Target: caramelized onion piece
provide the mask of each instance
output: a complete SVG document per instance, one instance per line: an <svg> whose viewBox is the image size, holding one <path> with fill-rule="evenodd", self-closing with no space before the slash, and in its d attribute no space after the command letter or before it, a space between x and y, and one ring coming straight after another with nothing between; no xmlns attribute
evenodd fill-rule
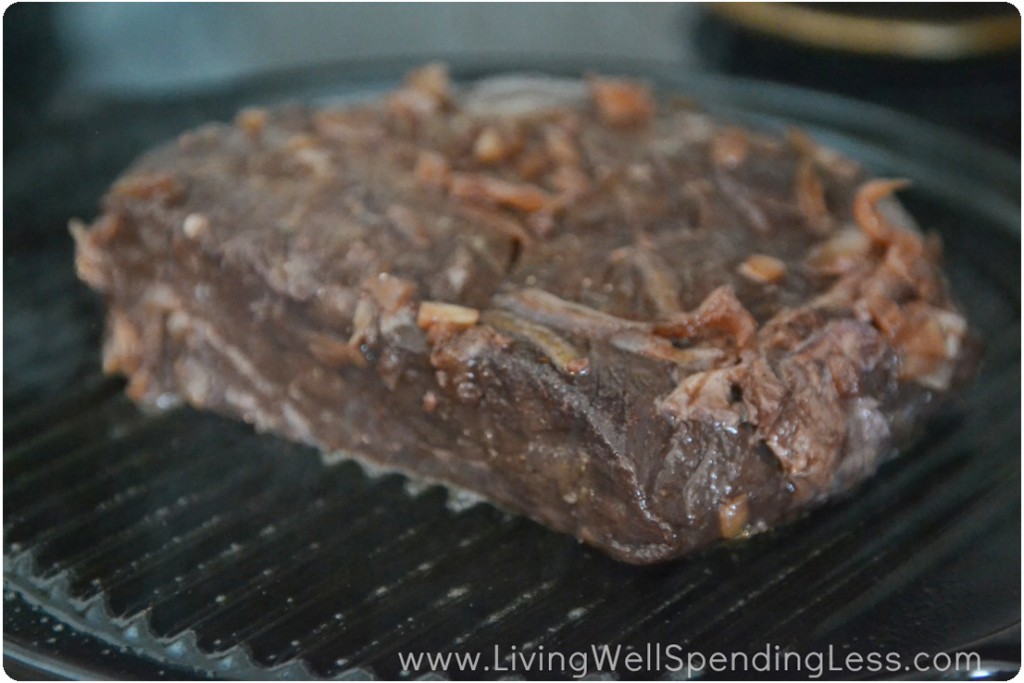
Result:
<svg viewBox="0 0 1024 683"><path fill-rule="evenodd" d="M529 341L546 355L559 371L572 376L585 374L589 369L589 362L585 355L569 342L548 328L525 320L505 311L491 310L483 312L482 321L500 330Z"/></svg>
<svg viewBox="0 0 1024 683"><path fill-rule="evenodd" d="M368 293L364 292L360 296L353 315L353 331L348 343L354 348L358 349L365 343L372 343L376 338L376 326L378 318L377 307Z"/></svg>
<svg viewBox="0 0 1024 683"><path fill-rule="evenodd" d="M888 243L895 229L877 207L877 203L894 192L909 187L909 181L902 179L887 180L878 179L866 182L858 190L853 202L853 213L858 226L875 242Z"/></svg>
<svg viewBox="0 0 1024 683"><path fill-rule="evenodd" d="M581 158L574 142L567 132L561 126L549 125L544 128L544 137L545 149L552 160L559 166L578 167L581 162Z"/></svg>
<svg viewBox="0 0 1024 683"><path fill-rule="evenodd" d="M809 134L799 128L789 127L786 131L786 138L793 149L795 149L800 156L810 158L814 158L817 154L819 150L819 146Z"/></svg>
<svg viewBox="0 0 1024 683"><path fill-rule="evenodd" d="M451 84L445 67L440 64L430 64L407 73L404 86L391 94L387 100L390 111L398 116L416 119L428 117L451 106Z"/></svg>
<svg viewBox="0 0 1024 683"><path fill-rule="evenodd" d="M105 246L119 234L122 228L122 222L117 214L107 214L100 218L91 230L80 219L72 219L69 223L69 230L76 244L75 266L78 277L95 289L105 291L110 287L112 276L108 267Z"/></svg>
<svg viewBox="0 0 1024 683"><path fill-rule="evenodd" d="M250 107L241 110L235 117L235 125L249 136L255 138L259 137L265 127L268 117L268 112L262 108Z"/></svg>
<svg viewBox="0 0 1024 683"><path fill-rule="evenodd" d="M668 339L633 330L627 330L613 334L609 339L609 343L617 349L649 358L674 363L690 373L707 370L726 356L722 349L711 347L677 348Z"/></svg>
<svg viewBox="0 0 1024 683"><path fill-rule="evenodd" d="M901 352L900 379L911 379L932 373L945 360L946 348L946 339L938 322L933 316L919 315L907 315L900 327L896 340Z"/></svg>
<svg viewBox="0 0 1024 683"><path fill-rule="evenodd" d="M753 254L737 267L737 272L744 277L758 283L767 284L773 284L782 281L786 275L786 268L784 263L778 259L764 254Z"/></svg>
<svg viewBox="0 0 1024 683"><path fill-rule="evenodd" d="M641 250L636 253L635 263L641 274L647 295L660 315L668 315L678 312L681 307L678 292L678 284L672 271L660 257L645 250Z"/></svg>
<svg viewBox="0 0 1024 683"><path fill-rule="evenodd" d="M866 311L870 320L888 339L893 340L903 324L904 316L900 306L893 299L886 295L877 288L869 288L855 304L858 309Z"/></svg>
<svg viewBox="0 0 1024 683"><path fill-rule="evenodd" d="M671 393L659 402L658 407L661 412L674 420L683 421L687 420L706 421L733 427L741 422L743 406L736 402L733 389L741 382L746 369L743 365L729 367L713 369L689 375L682 380Z"/></svg>
<svg viewBox="0 0 1024 683"><path fill-rule="evenodd" d="M852 306L857 298L866 268L862 266L842 275L829 289L811 299L807 305L807 309L813 311L836 309L847 309ZM871 317L861 315L860 319L867 321Z"/></svg>
<svg viewBox="0 0 1024 683"><path fill-rule="evenodd" d="M374 277L368 278L364 284L364 288L370 293L384 315L393 315L401 309L410 305L416 294L417 288L415 283L409 280L385 273L381 273Z"/></svg>
<svg viewBox="0 0 1024 683"><path fill-rule="evenodd" d="M707 336L708 332L720 332L732 336L738 346L744 346L752 340L757 328L757 324L753 317L736 297L731 287L723 285L710 293L696 311L676 314L654 323L653 332L663 336L687 339Z"/></svg>
<svg viewBox="0 0 1024 683"><path fill-rule="evenodd" d="M185 192L185 188L179 180L170 172L156 171L157 172L137 173L125 177L115 183L111 190L113 196L144 200L157 199L169 204L173 203L182 198Z"/></svg>
<svg viewBox="0 0 1024 683"><path fill-rule="evenodd" d="M357 346L329 336L317 333L308 333L307 342L310 353L320 362L333 369L338 369L346 365L353 365L359 367L366 367L367 361Z"/></svg>
<svg viewBox="0 0 1024 683"><path fill-rule="evenodd" d="M897 273L909 283L916 292L919 298L930 303L939 303L943 296L943 284L935 264L937 258L934 245L935 236L930 243L919 233L908 230L898 230L893 233L892 240L880 267L891 273Z"/></svg>
<svg viewBox="0 0 1024 683"><path fill-rule="evenodd" d="M616 317L577 303L564 300L546 291L532 288L527 288L493 297L495 305L528 320L559 330L591 338L602 338L623 330L649 331L649 324Z"/></svg>
<svg viewBox="0 0 1024 683"><path fill-rule="evenodd" d="M314 131L325 138L337 140L354 141L360 140L365 141L377 140L386 135L384 125L376 111L368 110L357 110L335 109L321 109L312 114L312 123Z"/></svg>
<svg viewBox="0 0 1024 683"><path fill-rule="evenodd" d="M450 184L452 174L450 165L443 155L435 151L425 150L419 153L414 171L414 176L422 185L438 188L446 188Z"/></svg>
<svg viewBox="0 0 1024 683"><path fill-rule="evenodd" d="M787 132L787 139L794 150L801 156L812 160L822 169L845 182L853 182L860 171L856 163L840 155L833 150L821 146L805 132L796 128L790 128Z"/></svg>
<svg viewBox="0 0 1024 683"><path fill-rule="evenodd" d="M826 200L824 187L814 168L813 162L809 159L804 159L799 165L795 179L795 193L798 207L810 228L816 232L824 234L831 228L831 219Z"/></svg>
<svg viewBox="0 0 1024 683"><path fill-rule="evenodd" d="M406 75L405 82L406 86L418 91L434 99L440 103L448 103L451 98L451 81L446 66L440 63L431 63L411 71Z"/></svg>
<svg viewBox="0 0 1024 683"><path fill-rule="evenodd" d="M485 127L477 136L473 148L474 158L479 162L485 164L495 164L504 160L511 153L511 148L500 131L494 127Z"/></svg>
<svg viewBox="0 0 1024 683"><path fill-rule="evenodd" d="M609 125L623 127L637 126L648 123L653 117L655 112L655 104L649 88L643 84L617 79L591 78L589 83L591 96L602 121Z"/></svg>
<svg viewBox="0 0 1024 683"><path fill-rule="evenodd" d="M640 273L646 294L659 315L667 315L679 312L681 307L678 292L678 285L673 272L659 256L646 248L638 247L626 247L615 250L610 256L612 261L629 260Z"/></svg>
<svg viewBox="0 0 1024 683"><path fill-rule="evenodd" d="M529 288L495 296L494 302L497 306L529 320L560 330L594 339L605 338L622 331L635 331L654 334L658 336L688 339L707 336L709 332L723 333L732 336L740 347L749 343L756 331L756 322L735 296L730 286L723 286L713 291L696 311L673 314L653 323L623 319L561 298L542 290Z"/></svg>
<svg viewBox="0 0 1024 683"><path fill-rule="evenodd" d="M825 275L841 275L849 272L863 264L871 249L871 241L864 232L852 228L841 230L829 239L815 246L809 253L807 259L807 264L812 270Z"/></svg>
<svg viewBox="0 0 1024 683"><path fill-rule="evenodd" d="M143 341L142 334L126 314L113 309L108 315L108 330L103 349L102 363L104 372L108 374L121 373L129 376L135 373L143 363Z"/></svg>
<svg viewBox="0 0 1024 683"><path fill-rule="evenodd" d="M529 213L548 208L555 204L555 198L551 195L535 185L523 183L515 183L480 174L462 173L453 173L449 189L451 195L463 201L486 204L492 204Z"/></svg>
<svg viewBox="0 0 1024 683"><path fill-rule="evenodd" d="M480 318L480 312L476 309L448 303L429 301L423 301L420 305L417 317L417 323L420 328L426 330L438 324L443 324L451 326L457 329L464 329L476 325Z"/></svg>
<svg viewBox="0 0 1024 683"><path fill-rule="evenodd" d="M739 537L744 533L749 517L749 504L747 494L742 493L726 499L719 507L719 524L722 537L728 539Z"/></svg>
<svg viewBox="0 0 1024 683"><path fill-rule="evenodd" d="M943 390L947 388L955 370L955 361L959 353L963 338L966 333L966 321L959 315L953 312L933 307L923 302L913 302L904 308L904 318L894 336L895 345L900 356L900 378L910 380L934 390Z"/></svg>
<svg viewBox="0 0 1024 683"><path fill-rule="evenodd" d="M715 165L728 170L735 169L743 164L748 154L749 148L748 136L742 129L727 127L717 132L712 140L711 151L711 158Z"/></svg>

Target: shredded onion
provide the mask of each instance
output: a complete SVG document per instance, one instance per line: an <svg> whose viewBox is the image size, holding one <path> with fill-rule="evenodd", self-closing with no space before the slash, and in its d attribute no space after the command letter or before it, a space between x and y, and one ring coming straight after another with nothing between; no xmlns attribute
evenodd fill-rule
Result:
<svg viewBox="0 0 1024 683"><path fill-rule="evenodd" d="M586 373L589 368L589 363L585 355L569 342L548 328L523 319L506 311L490 310L484 312L482 319L484 323L530 342L545 354L559 371L574 376Z"/></svg>
<svg viewBox="0 0 1024 683"><path fill-rule="evenodd" d="M863 184L858 190L853 203L853 211L855 219L860 228L874 241L885 243L889 242L895 229L879 210L876 203L898 190L909 187L909 181L902 179L889 180L879 179L869 181Z"/></svg>
<svg viewBox="0 0 1024 683"><path fill-rule="evenodd" d="M559 330L592 338L602 338L619 331L627 329L649 331L649 324L616 317L577 303L567 301L540 289L528 288L509 293L497 295L494 299L496 305L528 320Z"/></svg>

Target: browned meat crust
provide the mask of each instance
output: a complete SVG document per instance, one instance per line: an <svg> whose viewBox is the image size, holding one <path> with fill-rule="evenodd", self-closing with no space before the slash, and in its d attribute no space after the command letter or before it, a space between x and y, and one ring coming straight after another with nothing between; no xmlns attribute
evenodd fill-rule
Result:
<svg viewBox="0 0 1024 683"><path fill-rule="evenodd" d="M865 479L963 369L965 321L951 303L939 267L937 241L924 238L890 197L902 181L871 180L856 165L795 132L783 139L718 124L684 105L658 102L643 84L596 78L587 83L499 78L457 92L440 66L413 73L403 87L379 101L344 108L247 110L231 125L207 125L145 156L113 186L94 225L73 224L80 277L104 294L110 306L104 368L129 376L128 394L139 402L164 406L180 398L318 447L473 491L630 562L647 563L675 557L711 542L762 531Z"/></svg>

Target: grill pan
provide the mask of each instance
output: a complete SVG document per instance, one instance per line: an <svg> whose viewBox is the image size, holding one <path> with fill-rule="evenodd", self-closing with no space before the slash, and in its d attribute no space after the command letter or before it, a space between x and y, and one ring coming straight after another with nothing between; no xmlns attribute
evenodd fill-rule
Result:
<svg viewBox="0 0 1024 683"><path fill-rule="evenodd" d="M567 538L486 505L461 506L438 487L421 488L396 475L371 476L350 462L326 468L314 451L186 407L159 414L143 414L122 395L123 382L100 374L101 304L74 276L67 218L95 216L97 198L131 159L148 147L209 119L228 120L241 105L356 97L391 87L412 62L347 65L238 83L218 93L152 101L123 101L41 124L5 151L4 234L4 659L43 676L155 678L486 677L572 678L574 671L403 671L398 652L480 651L489 664L494 650L569 653L608 643L643 652L649 644L678 644L686 651L879 651L940 653L969 649L982 655L981 667L942 675L1002 677L1020 667L1020 163L959 136L869 105L781 86L678 73L651 64L538 62L527 66L551 75L579 75L589 69L644 76L662 88L693 96L713 113L743 124L778 130L796 124L880 174L914 179L905 201L921 223L943 235L952 286L986 345L981 377L953 406L929 424L920 442L854 493L782 529L663 566L642 569L619 564ZM728 675L706 670L675 672L655 667L601 672L624 678ZM456 78L468 79L508 70L505 64L454 67Z"/></svg>

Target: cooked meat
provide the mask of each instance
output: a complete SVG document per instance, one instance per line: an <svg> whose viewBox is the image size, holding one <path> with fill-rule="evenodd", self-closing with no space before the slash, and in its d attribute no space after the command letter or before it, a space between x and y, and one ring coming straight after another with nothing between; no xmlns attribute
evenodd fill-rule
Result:
<svg viewBox="0 0 1024 683"><path fill-rule="evenodd" d="M668 560L717 540L760 532L864 480L970 365L962 348L968 326L949 300L934 240L925 239L890 196L903 182L871 179L857 165L795 132L783 138L720 124L692 107L660 100L643 84L611 79L498 78L456 89L440 66L415 71L397 91L375 101L335 108L246 109L232 125L210 124L145 155L111 188L92 227L73 222L79 275L109 303L104 368L127 375L129 397L164 408L180 399L329 451L476 493L633 563Z"/></svg>

